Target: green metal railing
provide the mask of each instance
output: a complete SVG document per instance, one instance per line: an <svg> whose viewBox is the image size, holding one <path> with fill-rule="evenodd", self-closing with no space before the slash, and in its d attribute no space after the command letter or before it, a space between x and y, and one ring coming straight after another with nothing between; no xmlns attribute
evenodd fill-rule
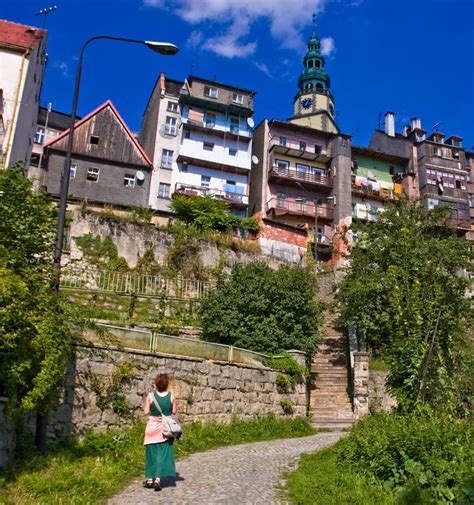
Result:
<svg viewBox="0 0 474 505"><path fill-rule="evenodd" d="M132 293L136 295L153 296L165 296L169 298L199 299L214 287L214 283L182 278L168 278L159 276L133 273L129 273L71 267L67 267L62 270L60 287L62 288L119 293Z"/></svg>

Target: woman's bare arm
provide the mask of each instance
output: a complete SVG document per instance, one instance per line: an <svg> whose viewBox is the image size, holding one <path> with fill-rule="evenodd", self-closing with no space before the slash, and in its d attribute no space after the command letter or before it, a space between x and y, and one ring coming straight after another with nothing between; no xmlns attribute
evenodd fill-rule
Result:
<svg viewBox="0 0 474 505"><path fill-rule="evenodd" d="M177 410L176 400L173 394L172 397L172 414L176 414Z"/></svg>
<svg viewBox="0 0 474 505"><path fill-rule="evenodd" d="M150 415L150 406L151 400L150 395L147 395L145 402L144 409L143 408L144 415Z"/></svg>

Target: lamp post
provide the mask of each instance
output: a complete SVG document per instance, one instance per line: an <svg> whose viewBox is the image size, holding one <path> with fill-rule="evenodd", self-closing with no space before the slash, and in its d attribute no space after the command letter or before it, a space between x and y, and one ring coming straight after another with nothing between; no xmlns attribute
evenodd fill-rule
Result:
<svg viewBox="0 0 474 505"><path fill-rule="evenodd" d="M93 40L104 39L134 43L143 45L154 51L164 55L174 55L180 50L176 45L166 42L146 41L120 37L108 36L94 36L86 41L82 46L77 68L71 115L69 129L69 134L65 161L60 186L60 200L56 235L52 278L51 287L56 294L59 290L61 262L62 255L66 213L70 174L70 169L72 152L74 135L74 126L76 117L79 91L82 71L83 57L86 48Z"/></svg>

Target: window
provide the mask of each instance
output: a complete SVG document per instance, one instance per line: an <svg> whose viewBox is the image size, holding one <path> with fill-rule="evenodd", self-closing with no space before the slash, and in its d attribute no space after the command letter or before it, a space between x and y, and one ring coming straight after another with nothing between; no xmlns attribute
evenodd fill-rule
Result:
<svg viewBox="0 0 474 505"><path fill-rule="evenodd" d="M178 112L178 103L176 102L168 101L168 105L167 110L171 112Z"/></svg>
<svg viewBox="0 0 474 505"><path fill-rule="evenodd" d="M237 149L233 148L229 148L229 155L232 156L237 156Z"/></svg>
<svg viewBox="0 0 474 505"><path fill-rule="evenodd" d="M95 135L91 135L89 141L90 144L93 145L98 145L99 143L99 137Z"/></svg>
<svg viewBox="0 0 474 505"><path fill-rule="evenodd" d="M218 89L214 87L206 86L204 88L204 92L205 96L212 98L218 98Z"/></svg>
<svg viewBox="0 0 474 505"><path fill-rule="evenodd" d="M285 160L281 160L277 159L275 161L275 166L280 169L288 169L289 167L289 162Z"/></svg>
<svg viewBox="0 0 474 505"><path fill-rule="evenodd" d="M190 131L188 130L184 130L184 138L186 139L190 139Z"/></svg>
<svg viewBox="0 0 474 505"><path fill-rule="evenodd" d="M331 116L334 116L334 108L332 104L329 104L329 111Z"/></svg>
<svg viewBox="0 0 474 505"><path fill-rule="evenodd" d="M233 102L239 104L243 104L243 95L241 94L233 93L232 98Z"/></svg>
<svg viewBox="0 0 474 505"><path fill-rule="evenodd" d="M314 66L314 60L309 60L308 63L308 68L313 68Z"/></svg>
<svg viewBox="0 0 474 505"><path fill-rule="evenodd" d="M236 117L230 117L230 131L233 133L238 134L239 132L239 119Z"/></svg>
<svg viewBox="0 0 474 505"><path fill-rule="evenodd" d="M100 170L98 168L90 167L89 166L87 173L87 180L93 182L98 182Z"/></svg>
<svg viewBox="0 0 474 505"><path fill-rule="evenodd" d="M172 135L176 135L177 129L177 117L168 116L166 117L165 130L165 134Z"/></svg>
<svg viewBox="0 0 474 505"><path fill-rule="evenodd" d="M280 145L285 146L287 145L287 141L286 137L282 136L280 136L279 141Z"/></svg>
<svg viewBox="0 0 474 505"><path fill-rule="evenodd" d="M44 143L45 133L45 128L40 126L38 126L34 137L34 142L38 144L42 144Z"/></svg>
<svg viewBox="0 0 474 505"><path fill-rule="evenodd" d="M167 169L171 169L172 168L173 150L163 149L162 151L161 164L161 168Z"/></svg>
<svg viewBox="0 0 474 505"><path fill-rule="evenodd" d="M307 201L306 197L302 196L297 196L295 199L297 210L300 211L304 212L306 209L306 203Z"/></svg>
<svg viewBox="0 0 474 505"><path fill-rule="evenodd" d="M457 160L459 160L460 156L459 151L457 150L453 150L452 153L453 158Z"/></svg>
<svg viewBox="0 0 474 505"><path fill-rule="evenodd" d="M434 155L437 156L442 156L442 149L439 147L434 147Z"/></svg>
<svg viewBox="0 0 474 505"><path fill-rule="evenodd" d="M357 217L357 204L354 202L352 202L352 215L353 217Z"/></svg>
<svg viewBox="0 0 474 505"><path fill-rule="evenodd" d="M124 179L124 186L127 187L131 188L135 187L135 176L130 174L125 174Z"/></svg>
<svg viewBox="0 0 474 505"><path fill-rule="evenodd" d="M207 151L213 151L214 147L214 143L207 142L203 142L203 149Z"/></svg>
<svg viewBox="0 0 474 505"><path fill-rule="evenodd" d="M165 130L165 134L170 135L176 135L176 131L177 119L176 117L168 116L166 117Z"/></svg>
<svg viewBox="0 0 474 505"><path fill-rule="evenodd" d="M286 208L286 193L280 192L278 192L277 195L277 207L281 207Z"/></svg>
<svg viewBox="0 0 474 505"><path fill-rule="evenodd" d="M307 145L306 141L300 141L300 150L306 151Z"/></svg>
<svg viewBox="0 0 474 505"><path fill-rule="evenodd" d="M208 112L206 115L205 122L205 126L208 128L214 128L216 124L216 114L214 113Z"/></svg>
<svg viewBox="0 0 474 505"><path fill-rule="evenodd" d="M77 164L71 164L70 167L70 178L74 178L76 177L77 169Z"/></svg>
<svg viewBox="0 0 474 505"><path fill-rule="evenodd" d="M321 83L317 83L316 86L316 90L319 91L323 91L324 89L323 85Z"/></svg>
<svg viewBox="0 0 474 505"><path fill-rule="evenodd" d="M469 196L468 194L469 206L470 208L474 208L474 196L470 194Z"/></svg>
<svg viewBox="0 0 474 505"><path fill-rule="evenodd" d="M181 168L182 172L183 172L187 173L188 171L188 164L187 162L183 162Z"/></svg>
<svg viewBox="0 0 474 505"><path fill-rule="evenodd" d="M317 68L321 68L321 61L319 60L315 60L315 67Z"/></svg>
<svg viewBox="0 0 474 505"><path fill-rule="evenodd" d="M201 176L201 187L204 188L209 189L210 187L211 176L202 175Z"/></svg>
<svg viewBox="0 0 474 505"><path fill-rule="evenodd" d="M299 177L305 178L306 172L307 174L309 170L309 166L308 165L300 164L296 164L296 168L298 177Z"/></svg>
<svg viewBox="0 0 474 505"><path fill-rule="evenodd" d="M171 186L169 183L165 183L161 182L159 184L158 198L164 198L169 199L170 197L170 190Z"/></svg>
<svg viewBox="0 0 474 505"><path fill-rule="evenodd" d="M235 193L236 191L236 182L231 180L226 180L226 184L225 184L224 188L226 192Z"/></svg>

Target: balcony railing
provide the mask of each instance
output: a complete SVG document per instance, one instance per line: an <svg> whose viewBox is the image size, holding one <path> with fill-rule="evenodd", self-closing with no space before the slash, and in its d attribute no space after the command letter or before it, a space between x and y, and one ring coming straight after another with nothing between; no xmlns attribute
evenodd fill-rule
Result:
<svg viewBox="0 0 474 505"><path fill-rule="evenodd" d="M273 166L270 171L270 176L283 178L307 182L327 187L333 187L333 179L329 176L322 175L317 173L305 172L300 170L288 168Z"/></svg>
<svg viewBox="0 0 474 505"><path fill-rule="evenodd" d="M360 183L356 184L354 177L352 180L352 193L374 198L379 200L396 199L399 195L393 191L385 188L381 188L379 183L372 184L369 180L367 184Z"/></svg>
<svg viewBox="0 0 474 505"><path fill-rule="evenodd" d="M216 118L207 118L204 114L196 113L196 112L189 114L189 111L184 111L181 121L184 125L188 125L191 127L195 127L217 132L227 132L234 135L252 138L252 130L244 123L237 124L230 121Z"/></svg>
<svg viewBox="0 0 474 505"><path fill-rule="evenodd" d="M333 219L333 206L326 203L317 205L313 202L304 201L293 198L284 198L272 197L267 203L267 211L272 210L277 215L283 215L288 214L315 217L317 212L317 217L331 220Z"/></svg>
<svg viewBox="0 0 474 505"><path fill-rule="evenodd" d="M444 186L443 188L443 192L439 194L438 186L436 185L428 184L420 188L420 192L423 194L427 194L439 197L441 196L459 199L467 201L468 199L468 193L467 189L460 189L452 188Z"/></svg>
<svg viewBox="0 0 474 505"><path fill-rule="evenodd" d="M229 188L228 190L224 189L209 188L201 186L196 186L183 183L177 183L175 187L175 194L181 194L189 196L210 196L216 199L225 200L231 204L244 206L248 205L248 195L234 191Z"/></svg>

